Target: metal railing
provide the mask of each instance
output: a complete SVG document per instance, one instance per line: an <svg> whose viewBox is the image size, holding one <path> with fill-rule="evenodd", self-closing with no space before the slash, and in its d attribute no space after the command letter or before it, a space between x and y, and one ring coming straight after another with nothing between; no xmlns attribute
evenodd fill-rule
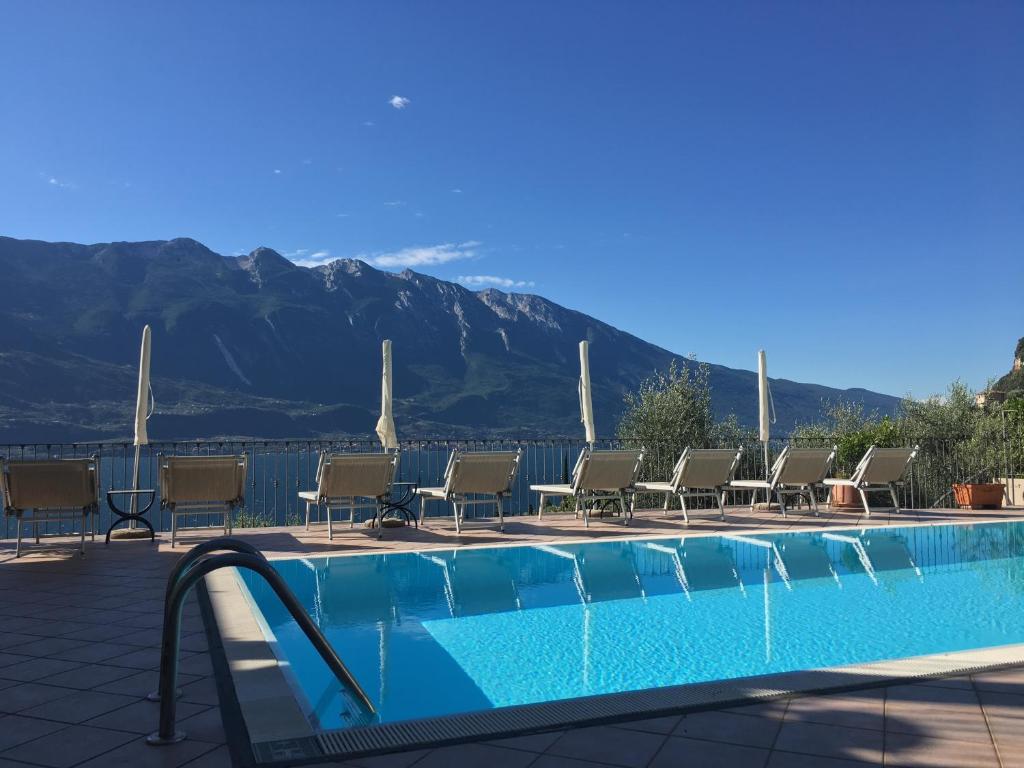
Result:
<svg viewBox="0 0 1024 768"><path fill-rule="evenodd" d="M177 679L181 618L184 602L193 587L207 575L216 570L228 567L245 568L258 574L268 583L339 682L353 692L370 713L376 713L373 703L282 578L258 549L241 540L223 537L197 545L180 559L168 577L165 598L158 691L148 699L160 702L159 730L147 737L147 744L158 746L181 742L187 735L176 729Z"/></svg>
<svg viewBox="0 0 1024 768"><path fill-rule="evenodd" d="M315 474L322 452L373 452L381 450L376 439L346 439L338 440L211 440L154 443L141 448L140 488L157 488L158 455L248 455L245 502L234 523L237 528L299 524L305 513L298 497L299 491L316 489ZM535 514L539 497L528 489L531 484L567 483L580 451L586 444L583 439L554 437L539 439L436 439L403 441L396 480L439 487L451 450L523 450L520 470L506 505L505 515ZM963 439L947 436L907 439L907 444L920 444L921 449L900 492L902 507L923 508L950 503L950 486L987 474L1005 478L1024 477L1024 430L1015 430L995 440L982 456ZM105 530L113 518L104 492L132 487L135 446L130 443L41 444L0 445L0 455L13 460L98 456L101 463L100 531ZM667 479L684 445L646 441L642 479ZM762 478L766 473L760 443L745 443L737 478ZM773 458L786 445L832 447L832 439L796 440L772 439L769 449ZM170 514L154 506L148 517L157 530L169 530ZM639 440L600 439L595 448L640 447ZM450 505L431 503L421 510L427 517L451 515ZM744 504L750 498L745 492L729 492L728 504ZM7 538L13 535L13 522L6 518L0 536ZM835 466L836 473L850 472L854 467ZM188 520L188 525L203 525L203 517ZM1011 497L1011 503L1024 504L1024 499ZM661 503L652 498L640 500L652 504Z"/></svg>

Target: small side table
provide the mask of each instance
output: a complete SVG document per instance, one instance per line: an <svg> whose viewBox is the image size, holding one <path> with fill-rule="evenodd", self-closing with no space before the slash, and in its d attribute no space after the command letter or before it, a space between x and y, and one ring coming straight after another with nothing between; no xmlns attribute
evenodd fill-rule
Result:
<svg viewBox="0 0 1024 768"><path fill-rule="evenodd" d="M415 497L418 483L408 482L393 482L392 487L392 496L380 506L380 521L390 514L402 517L407 523L412 522L418 529L418 518L409 506ZM397 497L394 496L394 489L402 489L401 495Z"/></svg>
<svg viewBox="0 0 1024 768"><path fill-rule="evenodd" d="M112 530L123 522L134 521L140 522L149 529L151 540L155 542L155 532L151 524L144 516L154 504L157 492L153 489L124 489L107 491L107 501L111 511L117 515L118 519L111 524L106 533L105 543L109 546ZM122 511L115 503L114 496L131 496L140 497L149 494L149 499L144 508L134 513Z"/></svg>

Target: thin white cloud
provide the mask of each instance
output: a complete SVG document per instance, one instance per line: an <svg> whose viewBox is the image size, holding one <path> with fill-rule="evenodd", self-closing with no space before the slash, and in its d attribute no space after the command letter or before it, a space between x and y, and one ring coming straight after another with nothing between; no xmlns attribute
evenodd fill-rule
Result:
<svg viewBox="0 0 1024 768"><path fill-rule="evenodd" d="M488 286L494 286L506 289L525 288L531 288L535 286L535 282L490 275L461 275L456 278L456 281L470 288L480 288Z"/></svg>
<svg viewBox="0 0 1024 768"><path fill-rule="evenodd" d="M310 253L309 249L301 249L294 251L283 254L297 265L308 267L315 267L329 262L334 260L329 250L320 250Z"/></svg>
<svg viewBox="0 0 1024 768"><path fill-rule="evenodd" d="M51 186L68 189L75 187L75 184L65 179L61 179L51 176L47 178L47 183Z"/></svg>
<svg viewBox="0 0 1024 768"><path fill-rule="evenodd" d="M424 217L426 215L422 212L418 211L414 214L415 217L420 218Z"/></svg>
<svg viewBox="0 0 1024 768"><path fill-rule="evenodd" d="M362 122L362 126L367 127L372 127L376 125L375 121L371 121L367 120L369 121L364 121Z"/></svg>
<svg viewBox="0 0 1024 768"><path fill-rule="evenodd" d="M307 158L302 160L302 165L310 165L312 164L312 160Z"/></svg>
<svg viewBox="0 0 1024 768"><path fill-rule="evenodd" d="M405 108L410 104L410 100L404 96L394 95L387 101L391 106L397 110L401 110Z"/></svg>
<svg viewBox="0 0 1024 768"><path fill-rule="evenodd" d="M273 172L275 174L280 174L283 172L279 169L274 169Z"/></svg>
<svg viewBox="0 0 1024 768"><path fill-rule="evenodd" d="M454 188L450 191L455 194L462 194L463 190L460 188Z"/></svg>
<svg viewBox="0 0 1024 768"><path fill-rule="evenodd" d="M477 254L477 250L481 243L477 241L468 241L461 243L447 243L429 246L408 247L395 252L364 255L358 257L377 267L389 268L429 266L443 264L458 260L473 259Z"/></svg>
<svg viewBox="0 0 1024 768"><path fill-rule="evenodd" d="M347 212L341 212L343 213L339 213L335 214L335 217L340 218L346 218L350 217L351 214Z"/></svg>
<svg viewBox="0 0 1024 768"><path fill-rule="evenodd" d="M400 207L406 205L405 201L399 200L394 200L390 201L386 201L382 204L387 207Z"/></svg>

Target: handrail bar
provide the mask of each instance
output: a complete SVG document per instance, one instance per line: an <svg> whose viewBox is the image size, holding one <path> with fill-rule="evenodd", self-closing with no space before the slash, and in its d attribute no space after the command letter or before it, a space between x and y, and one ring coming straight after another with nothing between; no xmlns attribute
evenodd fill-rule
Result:
<svg viewBox="0 0 1024 768"><path fill-rule="evenodd" d="M262 555L244 552L198 555L171 574L179 578L170 590L170 601L165 607L165 620L162 636L159 692L174 691L176 684L180 638L181 617L184 601L193 587L209 573L224 567L245 568L263 576L322 658L340 682L351 690L371 713L377 712L371 700L301 605L281 576ZM147 743L156 746L177 743L185 738L185 733L176 729L176 714L177 696L163 694L160 698L159 730L147 737Z"/></svg>
<svg viewBox="0 0 1024 768"><path fill-rule="evenodd" d="M205 541L193 547L179 559L168 576L164 599L164 625L168 620L168 612L174 587L200 557L210 553L220 551L231 551L254 555L265 559L263 553L254 546L240 539L224 536ZM154 702L160 701L164 690L159 689L147 695L147 699ZM175 696L180 695L180 689L175 689ZM163 682L161 677L157 685Z"/></svg>

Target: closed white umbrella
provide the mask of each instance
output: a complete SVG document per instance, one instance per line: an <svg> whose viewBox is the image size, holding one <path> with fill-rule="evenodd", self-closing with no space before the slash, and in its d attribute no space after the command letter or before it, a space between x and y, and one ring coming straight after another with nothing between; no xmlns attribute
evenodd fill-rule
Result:
<svg viewBox="0 0 1024 768"><path fill-rule="evenodd" d="M149 443L147 427L147 420L152 415L153 407L153 400L150 379L151 339L151 328L147 324L143 329L140 356L136 409L135 416L135 435L134 439L135 451L133 490L139 490L141 455L141 446ZM138 506L138 496L133 494L131 500L131 512L136 514ZM133 519L130 523L131 528L136 527Z"/></svg>
<svg viewBox="0 0 1024 768"><path fill-rule="evenodd" d="M586 441L592 446L596 439L596 433L594 421L589 364L589 344L586 340L579 343L580 357L580 369L579 392L581 419L585 429Z"/></svg>
<svg viewBox="0 0 1024 768"><path fill-rule="evenodd" d="M391 340L384 340L382 346L383 364L382 381L381 414L376 426L376 431L384 450L398 449L398 441L393 416L392 391L392 363Z"/></svg>
<svg viewBox="0 0 1024 768"><path fill-rule="evenodd" d="M768 380L765 350L758 350L758 385L759 407L759 439L763 445L766 476L766 480L770 472L769 455L770 424L776 421L773 401Z"/></svg>

